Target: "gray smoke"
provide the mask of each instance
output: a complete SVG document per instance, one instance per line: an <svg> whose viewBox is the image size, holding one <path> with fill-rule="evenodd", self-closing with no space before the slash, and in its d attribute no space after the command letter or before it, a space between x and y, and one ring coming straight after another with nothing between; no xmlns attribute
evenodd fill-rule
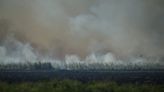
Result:
<svg viewBox="0 0 164 92"><path fill-rule="evenodd" d="M0 0L0 46L1 44L0 51L1 62L38 62L36 61L41 58L44 63L47 59L51 62L61 62L65 60L67 63L80 62L101 62L99 63L108 62L117 62L122 61L141 62L154 62L159 60L161 62L164 55L164 25L164 0L97 0ZM11 61L15 58L16 61ZM137 61L139 57L139 61Z"/></svg>

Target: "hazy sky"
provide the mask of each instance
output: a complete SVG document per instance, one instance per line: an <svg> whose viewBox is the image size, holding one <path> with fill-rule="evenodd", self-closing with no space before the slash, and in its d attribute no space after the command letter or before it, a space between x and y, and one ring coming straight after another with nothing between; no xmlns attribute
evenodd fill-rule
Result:
<svg viewBox="0 0 164 92"><path fill-rule="evenodd" d="M14 34L16 38L24 43L30 43L33 48L43 53L50 53L56 57L62 58L67 54L75 54L81 57L84 57L92 53L100 54L104 54L110 52L121 58L140 55L147 56L155 57L160 56L164 57L164 0L0 0L0 33L1 45L5 39L7 35Z"/></svg>

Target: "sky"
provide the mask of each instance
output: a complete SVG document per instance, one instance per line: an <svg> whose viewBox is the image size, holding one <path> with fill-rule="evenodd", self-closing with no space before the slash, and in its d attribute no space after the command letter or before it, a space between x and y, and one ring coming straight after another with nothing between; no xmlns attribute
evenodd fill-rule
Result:
<svg viewBox="0 0 164 92"><path fill-rule="evenodd" d="M164 0L0 0L0 56L20 56L20 53L25 53L30 52L24 56L29 58L35 55L32 53L39 53L39 55L44 55L60 59L66 58L67 55L76 55L82 59L92 54L99 56L104 55L110 53L119 59L127 59L131 57L163 58L164 54Z"/></svg>

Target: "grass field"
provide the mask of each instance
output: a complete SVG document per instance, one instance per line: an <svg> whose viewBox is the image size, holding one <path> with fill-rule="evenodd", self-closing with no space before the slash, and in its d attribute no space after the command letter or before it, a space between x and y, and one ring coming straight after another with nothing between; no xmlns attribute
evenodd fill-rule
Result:
<svg viewBox="0 0 164 92"><path fill-rule="evenodd" d="M14 83L0 82L0 92L164 92L164 84L136 84L138 83L134 84L130 83L124 84L119 84L114 82L104 81L94 81L86 83L83 83L79 81L71 80L50 80L48 81L29 82L24 82Z"/></svg>

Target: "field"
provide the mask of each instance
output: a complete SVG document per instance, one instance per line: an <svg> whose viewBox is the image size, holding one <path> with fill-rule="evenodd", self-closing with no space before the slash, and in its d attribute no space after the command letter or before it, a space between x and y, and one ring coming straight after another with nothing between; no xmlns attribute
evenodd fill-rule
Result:
<svg viewBox="0 0 164 92"><path fill-rule="evenodd" d="M164 92L164 72L162 71L125 71L121 70L117 71L96 71L70 70L59 70L45 71L41 70L31 71L20 71L22 70L17 71L13 71L9 70L11 71L1 71L0 74L0 81L1 79L0 86L0 92Z"/></svg>
<svg viewBox="0 0 164 92"><path fill-rule="evenodd" d="M160 84L164 83L164 71L162 70L155 71L151 70L151 71L146 70L142 71L138 71L116 70L99 70L95 71L91 70L16 70L18 71L13 70L9 70L7 71L1 71L0 74L0 80L3 81L15 82L28 81L35 81L46 80L50 80L54 79L61 80L67 79L74 80L78 80L82 82L95 81L95 80L104 81L115 81L119 83L153 83Z"/></svg>
<svg viewBox="0 0 164 92"><path fill-rule="evenodd" d="M86 83L74 80L48 80L50 81L46 81L28 82L22 82L14 83L4 82L0 82L0 92L164 92L164 84L149 84L143 83L145 84L129 83L119 84L115 82L107 81L94 81L86 82Z"/></svg>

